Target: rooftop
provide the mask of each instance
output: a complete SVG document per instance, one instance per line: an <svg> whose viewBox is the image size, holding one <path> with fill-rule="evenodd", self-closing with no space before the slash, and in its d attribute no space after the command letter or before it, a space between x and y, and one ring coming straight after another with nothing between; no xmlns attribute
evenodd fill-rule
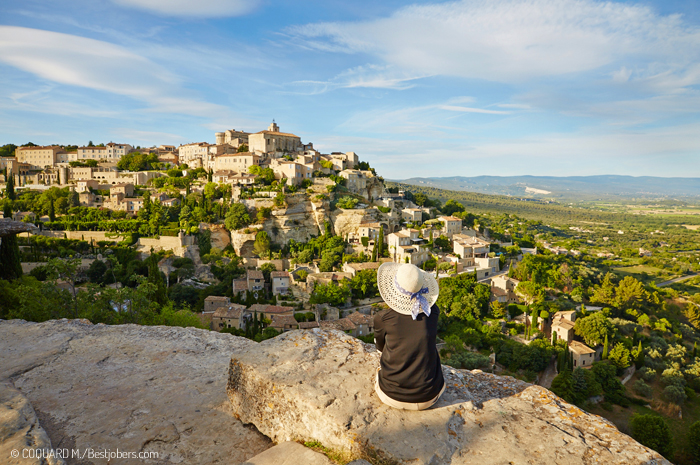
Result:
<svg viewBox="0 0 700 465"><path fill-rule="evenodd" d="M576 341L573 341L569 343L569 347L571 351L576 353L580 355L585 354L592 354L596 351L592 349L586 345L580 342Z"/></svg>

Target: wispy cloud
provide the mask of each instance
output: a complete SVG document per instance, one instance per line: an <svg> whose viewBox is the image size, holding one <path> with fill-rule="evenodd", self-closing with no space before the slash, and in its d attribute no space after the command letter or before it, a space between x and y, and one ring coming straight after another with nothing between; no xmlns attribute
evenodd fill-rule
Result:
<svg viewBox="0 0 700 465"><path fill-rule="evenodd" d="M688 26L677 16L660 16L647 6L587 0L497 0L486 2L479 0L465 0L457 2L410 6L399 10L387 18L357 22L316 23L289 28L288 32L297 42L319 50L373 55L381 58L384 62L415 73L438 74L483 79L500 82L516 82L538 77L580 73L623 62L631 57L680 69L698 61L700 54L700 28Z"/></svg>
<svg viewBox="0 0 700 465"><path fill-rule="evenodd" d="M0 61L40 77L45 80L66 85L82 87L125 96L146 104L150 111L206 116L224 111L223 107L199 99L192 93L182 88L179 78L167 69L122 47L110 43L72 35L20 27L0 26Z"/></svg>
<svg viewBox="0 0 700 465"><path fill-rule="evenodd" d="M259 3L259 0L111 0L116 4L124 6L152 12L164 16L202 17L200 18L215 17L240 16L252 12Z"/></svg>
<svg viewBox="0 0 700 465"><path fill-rule="evenodd" d="M439 108L443 110L456 112L471 113L495 114L502 115L510 114L510 111L490 110L486 109L469 107L450 105L440 105Z"/></svg>
<svg viewBox="0 0 700 465"><path fill-rule="evenodd" d="M410 74L391 66L384 66L369 64L348 69L329 80L325 81L310 80L296 81L290 84L300 90L296 92L308 95L318 94L338 89L350 88L368 88L398 90L405 90L415 87L416 81L431 76Z"/></svg>

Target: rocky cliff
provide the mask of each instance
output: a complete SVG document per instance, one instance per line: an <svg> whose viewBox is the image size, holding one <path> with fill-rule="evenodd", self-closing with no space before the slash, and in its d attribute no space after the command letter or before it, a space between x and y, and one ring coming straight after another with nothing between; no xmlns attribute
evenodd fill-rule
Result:
<svg viewBox="0 0 700 465"><path fill-rule="evenodd" d="M396 410L382 404L372 389L380 355L374 348L340 332L289 332L255 346L244 347L232 357L227 391L233 410L246 423L251 423L274 441L305 440L314 439L331 448L382 463L446 465L477 464L668 464L663 457L618 431L610 422L568 404L546 389L516 380L475 371L455 370L443 367L448 388L435 407L421 412Z"/></svg>
<svg viewBox="0 0 700 465"><path fill-rule="evenodd" d="M114 450L159 453L158 459L128 459L111 462L123 464L208 464L212 463L245 464L316 463L306 459L308 453L290 445L273 453L272 441L315 440L352 458L362 456L374 463L447 464L589 464L668 464L662 457L623 434L607 421L570 406L543 388L479 372L445 369L449 389L435 408L422 412L403 412L383 406L371 389L379 355L373 347L339 332L293 331L259 344L237 337L203 330L163 327L93 325L81 320L65 320L36 323L0 320L0 463L63 463L59 461L11 461L6 453L14 448L47 447L50 440L54 448ZM68 460L66 464L107 464L107 460ZM300 453L298 459L280 456Z"/></svg>

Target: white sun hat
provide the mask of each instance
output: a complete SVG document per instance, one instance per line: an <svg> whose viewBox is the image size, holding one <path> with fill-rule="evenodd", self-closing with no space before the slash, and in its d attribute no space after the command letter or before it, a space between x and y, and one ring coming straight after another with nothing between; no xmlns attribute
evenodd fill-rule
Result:
<svg viewBox="0 0 700 465"><path fill-rule="evenodd" d="M437 281L432 275L411 264L404 264L388 262L381 265L377 272L378 287L382 298L392 309L401 314L410 315L415 319L422 312L429 316L431 307L437 300L439 293L439 287Z"/></svg>

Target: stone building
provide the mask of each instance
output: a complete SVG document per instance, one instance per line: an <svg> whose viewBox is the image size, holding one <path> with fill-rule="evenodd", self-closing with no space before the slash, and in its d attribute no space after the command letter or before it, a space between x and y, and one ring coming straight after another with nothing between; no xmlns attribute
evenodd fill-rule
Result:
<svg viewBox="0 0 700 465"><path fill-rule="evenodd" d="M225 328L245 329L249 321L251 321L251 313L247 310L245 306L236 304L229 304L229 305L218 307L214 312L212 319L212 329L218 331Z"/></svg>
<svg viewBox="0 0 700 465"><path fill-rule="evenodd" d="M576 341L569 342L569 350L573 356L573 367L590 368L596 360L596 351L592 349L586 345L580 342Z"/></svg>
<svg viewBox="0 0 700 465"><path fill-rule="evenodd" d="M226 144L231 146L237 148L244 144L248 144L249 137L250 133L242 131L238 131L233 129L215 133L216 143L218 145L222 145Z"/></svg>
<svg viewBox="0 0 700 465"><path fill-rule="evenodd" d="M387 235L387 243L390 255L395 263L409 263L418 266L430 259L430 253L424 248L425 240L419 237L419 231L414 229L405 229L398 232Z"/></svg>
<svg viewBox="0 0 700 465"><path fill-rule="evenodd" d="M30 169L37 170L42 170L47 167L53 167L57 162L57 158L58 154L66 153L62 147L58 146L24 146L22 147L18 147L15 151L16 160L20 163L26 163Z"/></svg>
<svg viewBox="0 0 700 465"><path fill-rule="evenodd" d="M275 271L270 273L272 284L272 291L273 295L285 295L289 292L290 284L290 276L288 272L284 271Z"/></svg>
<svg viewBox="0 0 700 465"><path fill-rule="evenodd" d="M214 164L213 169L216 171L231 170L240 173L248 173L249 168L254 165L260 165L261 156L248 152L243 152L241 153L230 153L218 155L214 158Z"/></svg>
<svg viewBox="0 0 700 465"><path fill-rule="evenodd" d="M450 238L455 234L460 234L462 230L462 219L452 216L442 216L438 218L444 225L441 233Z"/></svg>
<svg viewBox="0 0 700 465"><path fill-rule="evenodd" d="M257 153L284 152L295 152L303 148L300 137L290 133L281 133L277 124L273 121L267 130L248 135L249 145L249 151Z"/></svg>
<svg viewBox="0 0 700 465"><path fill-rule="evenodd" d="M220 307L229 306L231 303L230 298L223 296L208 296L204 301L204 305L203 312L212 312L216 311Z"/></svg>

